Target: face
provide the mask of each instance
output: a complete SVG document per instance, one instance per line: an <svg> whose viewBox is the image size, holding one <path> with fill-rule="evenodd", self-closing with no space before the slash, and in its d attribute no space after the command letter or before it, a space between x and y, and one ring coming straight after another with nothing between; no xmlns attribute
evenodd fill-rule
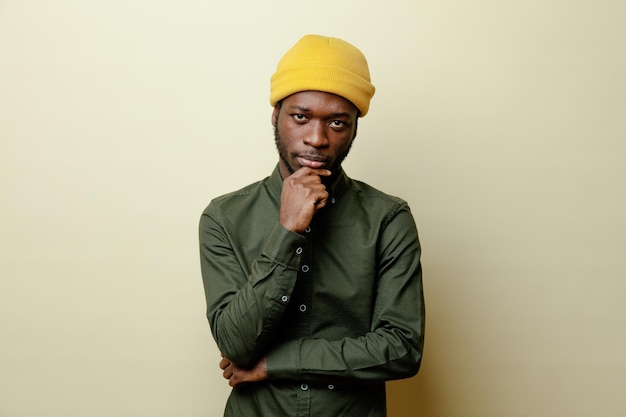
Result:
<svg viewBox="0 0 626 417"><path fill-rule="evenodd" d="M275 139L280 158L279 167L281 175L284 179L302 167L307 167L319 169L327 169L336 175L349 151L357 131L358 110L351 102L337 95L316 91L304 91L292 95L284 99L281 105L274 109L272 120L275 130Z"/></svg>

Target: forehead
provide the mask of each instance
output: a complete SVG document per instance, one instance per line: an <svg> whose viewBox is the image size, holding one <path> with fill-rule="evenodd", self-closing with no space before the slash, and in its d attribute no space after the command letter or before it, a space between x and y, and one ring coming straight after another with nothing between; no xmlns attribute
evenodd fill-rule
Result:
<svg viewBox="0 0 626 417"><path fill-rule="evenodd" d="M356 116L359 110L348 100L340 96L330 93L318 91L303 91L291 95L284 99L282 107L288 110L293 110L295 109L312 113L345 114L349 116Z"/></svg>

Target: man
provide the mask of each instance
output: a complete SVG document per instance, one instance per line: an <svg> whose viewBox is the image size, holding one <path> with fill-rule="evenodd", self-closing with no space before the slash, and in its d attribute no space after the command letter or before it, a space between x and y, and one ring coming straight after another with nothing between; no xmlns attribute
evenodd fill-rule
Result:
<svg viewBox="0 0 626 417"><path fill-rule="evenodd" d="M270 177L212 201L202 214L200 225L201 264L211 330L222 355L220 368L232 388L224 416L252 417L257 416L386 416L385 381L416 375L421 363L424 336L424 309L418 235L407 203L348 177L341 166L357 134L357 119L367 114L374 91L365 57L352 45L339 39L307 34L284 55L271 81L272 122L280 160Z"/></svg>

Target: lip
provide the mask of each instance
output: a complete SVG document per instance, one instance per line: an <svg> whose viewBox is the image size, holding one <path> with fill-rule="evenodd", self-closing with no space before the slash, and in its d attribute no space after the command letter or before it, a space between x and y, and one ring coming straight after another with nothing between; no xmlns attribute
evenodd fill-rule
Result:
<svg viewBox="0 0 626 417"><path fill-rule="evenodd" d="M310 156L297 156L296 159L301 167L308 167L314 169L318 169L324 167L327 161L323 158Z"/></svg>

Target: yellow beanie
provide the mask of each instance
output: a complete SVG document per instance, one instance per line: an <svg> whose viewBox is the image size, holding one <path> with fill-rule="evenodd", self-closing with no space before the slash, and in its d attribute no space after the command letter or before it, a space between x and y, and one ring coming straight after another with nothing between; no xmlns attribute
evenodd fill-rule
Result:
<svg viewBox="0 0 626 417"><path fill-rule="evenodd" d="M365 116L368 112L370 101L375 91L375 87L371 84L368 66L365 56L356 47L341 39L316 35L306 35L297 42L283 57L278 64L277 69L271 79L271 87L270 102L273 107L281 100L295 93L310 90L332 93L341 96L353 103L360 112L359 116Z"/></svg>

